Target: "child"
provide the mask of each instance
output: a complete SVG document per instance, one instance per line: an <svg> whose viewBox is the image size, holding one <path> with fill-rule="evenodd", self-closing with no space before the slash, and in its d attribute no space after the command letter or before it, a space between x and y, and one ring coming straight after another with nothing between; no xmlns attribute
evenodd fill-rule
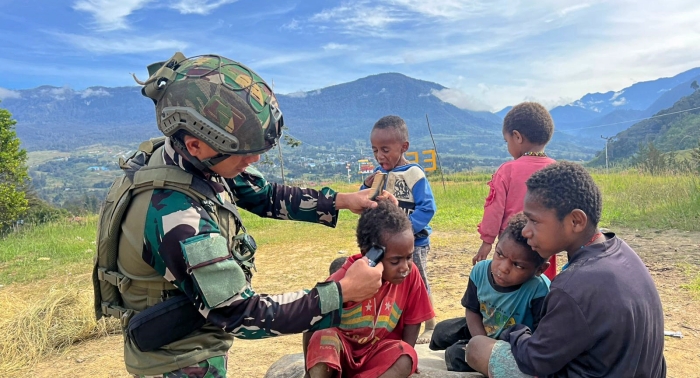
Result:
<svg viewBox="0 0 700 378"><path fill-rule="evenodd" d="M534 332L525 326L517 325L506 330L497 341L482 337L473 337L467 347L467 362L480 372L496 378L534 376L545 377L640 377L657 378L667 376L664 356L663 314L660 298L647 268L632 248L612 233L601 234L597 227L602 211L602 196L593 179L583 167L574 163L561 162L548 166L528 178L524 209L528 222L522 232L529 244L543 259L563 250L568 253L568 266L552 282L540 323Z"/></svg>
<svg viewBox="0 0 700 378"><path fill-rule="evenodd" d="M370 135L370 139L374 155L379 166L364 182L360 189L371 187L374 177L377 172L387 173L386 190L393 194L397 199L401 208L406 212L411 222L415 240L413 258L432 302L431 288L427 276L427 256L430 250L429 237L431 230L429 223L437 210L430 185L421 166L414 163L409 163L403 154L409 149L409 139L407 126L403 119L397 116L390 115L379 119L374 125ZM425 322L425 329L418 339L417 344L429 343L435 324L435 319L433 318Z"/></svg>
<svg viewBox="0 0 700 378"><path fill-rule="evenodd" d="M437 324L430 343L430 350L446 350L445 355L447 370L454 371L471 372L475 371L466 363L464 348L472 336L485 335L496 340L504 329L515 324L523 324L535 329L539 323L545 297L549 290L550 280L545 276L540 276L550 264L530 248L521 233L528 220L521 212L511 218L506 228L499 237L493 260L481 260L471 271L467 289L462 299L462 304L466 309L464 317L443 321Z"/></svg>
<svg viewBox="0 0 700 378"><path fill-rule="evenodd" d="M342 314L343 321L341 326L304 335L304 347L307 371L310 377L377 377L388 372L397 377L407 377L417 370L417 354L414 347L422 322L434 316L427 292L413 262L413 233L410 221L399 207L387 200L380 200L376 208L365 210L360 217L357 228L357 240L361 253L348 258L343 266L327 280L339 281L354 261L361 258L374 246L384 246L385 254L381 261L383 266L383 285L375 296L359 303L345 303Z"/></svg>
<svg viewBox="0 0 700 378"><path fill-rule="evenodd" d="M490 191L485 201L483 218L478 228L482 244L477 253L472 260L473 264L486 259L490 252L496 236L501 234L508 223L509 217L523 210L523 201L526 191L525 181L535 172L556 161L545 155L544 148L551 138L554 130L554 125L550 114L542 105L532 102L524 102L512 108L506 115L504 119L502 132L507 145L508 152L515 160L507 162L500 166L489 183ZM556 274L556 256L552 256L550 268L544 274L551 280Z"/></svg>

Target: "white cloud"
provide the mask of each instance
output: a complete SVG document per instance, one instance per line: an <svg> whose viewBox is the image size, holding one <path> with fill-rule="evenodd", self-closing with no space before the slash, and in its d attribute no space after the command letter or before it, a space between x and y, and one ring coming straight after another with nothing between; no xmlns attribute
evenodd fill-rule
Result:
<svg viewBox="0 0 700 378"><path fill-rule="evenodd" d="M310 19L311 22L325 22L342 26L347 29L362 31L364 29L381 29L393 23L403 21L403 18L385 6L368 6L368 1L357 1L352 3L347 3L334 8L324 10L314 15Z"/></svg>
<svg viewBox="0 0 700 378"><path fill-rule="evenodd" d="M282 25L282 29L295 30L300 30L301 28L300 23L297 19L293 18L289 23Z"/></svg>
<svg viewBox="0 0 700 378"><path fill-rule="evenodd" d="M14 98L21 98L21 96L20 92L15 91L8 89L7 89L0 87L0 100L2 100Z"/></svg>
<svg viewBox="0 0 700 378"><path fill-rule="evenodd" d="M303 98L307 97L307 93L303 91L296 91L298 92L294 92L286 94L287 97L298 98Z"/></svg>
<svg viewBox="0 0 700 378"><path fill-rule="evenodd" d="M622 97L620 99L612 102L612 105L616 107L619 106L626 104L627 102L626 98Z"/></svg>
<svg viewBox="0 0 700 378"><path fill-rule="evenodd" d="M156 36L148 37L139 37L105 38L63 33L52 33L61 40L81 49L100 54L132 54L145 52L166 50L169 51L183 51L188 45L186 42L172 39L160 39Z"/></svg>
<svg viewBox="0 0 700 378"><path fill-rule="evenodd" d="M207 0L181 0L176 3L171 5L170 4L170 8L177 10L182 14L192 14L207 15L213 10L223 5L236 2L238 0L217 0L213 1Z"/></svg>
<svg viewBox="0 0 700 378"><path fill-rule="evenodd" d="M449 103L459 108L475 111L492 111L492 108L473 96L469 95L458 89L445 88L441 90L432 90L430 93L442 101Z"/></svg>
<svg viewBox="0 0 700 378"><path fill-rule="evenodd" d="M57 88L44 88L39 91L40 95L48 96L52 97L56 100L64 100L68 97L74 95L74 90L67 85Z"/></svg>
<svg viewBox="0 0 700 378"><path fill-rule="evenodd" d="M90 13L93 15L94 21L97 25L99 30L104 31L109 31L123 29L127 29L128 26L126 18L134 11L142 8L153 0L78 0L73 5L73 9Z"/></svg>
<svg viewBox="0 0 700 378"><path fill-rule="evenodd" d="M611 96L610 101L612 101L616 99L618 97L624 93L624 90L619 90L621 91L614 92L612 98Z"/></svg>
<svg viewBox="0 0 700 378"><path fill-rule="evenodd" d="M83 91L78 93L82 94L81 95L81 98L94 97L98 97L111 96L111 94L104 89L102 88L92 89L94 88L88 88Z"/></svg>
<svg viewBox="0 0 700 378"><path fill-rule="evenodd" d="M353 45L335 43L331 42L321 47L326 51L337 50L355 50L358 48L355 46L351 46Z"/></svg>

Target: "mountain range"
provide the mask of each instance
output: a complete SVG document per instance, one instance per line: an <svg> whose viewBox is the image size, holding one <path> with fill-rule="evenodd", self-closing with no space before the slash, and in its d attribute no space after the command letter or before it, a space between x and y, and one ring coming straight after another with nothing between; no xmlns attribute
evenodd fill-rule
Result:
<svg viewBox="0 0 700 378"><path fill-rule="evenodd" d="M288 128L285 133L303 142L305 153L351 148L367 155L369 132L374 122L384 115L395 114L404 118L409 126L412 149L418 151L437 147L441 159L449 165L458 166L457 161L469 160L475 165L497 165L509 157L501 133L501 122L510 107L496 113L469 111L443 101L435 95L446 88L439 84L411 78L398 73L386 73L366 77L350 82L311 91L277 95ZM152 102L141 95L139 87L93 87L83 90L44 86L18 91L19 96L5 99L0 106L9 109L17 121L16 131L27 151L50 150L69 151L78 147L96 144L112 144L134 146L144 139L158 135ZM682 97L693 93L690 83L700 79L700 67L671 77L639 83L615 92L587 94L576 102L551 109L557 131L547 150L555 158L583 161L591 159L605 145L600 135L614 136L635 122L672 106Z"/></svg>

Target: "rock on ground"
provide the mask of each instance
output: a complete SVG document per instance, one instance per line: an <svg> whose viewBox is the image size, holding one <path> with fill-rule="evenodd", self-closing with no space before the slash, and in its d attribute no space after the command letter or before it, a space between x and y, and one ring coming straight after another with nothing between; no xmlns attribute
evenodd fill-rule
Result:
<svg viewBox="0 0 700 378"><path fill-rule="evenodd" d="M419 374L414 375L414 377L427 378L471 378L484 377L479 373L470 373L450 372L446 370L443 351L431 351L425 344L415 346L419 357ZM264 378L302 378L304 375L304 362L302 353L285 355L271 365Z"/></svg>

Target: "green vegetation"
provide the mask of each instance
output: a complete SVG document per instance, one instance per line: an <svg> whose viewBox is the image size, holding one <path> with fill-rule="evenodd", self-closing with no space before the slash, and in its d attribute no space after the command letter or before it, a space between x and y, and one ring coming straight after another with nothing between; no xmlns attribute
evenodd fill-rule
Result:
<svg viewBox="0 0 700 378"><path fill-rule="evenodd" d="M9 111L0 108L0 233L10 227L27 208L27 200L24 191L24 185L28 177L26 162L26 151L20 148L20 142L14 129L16 122Z"/></svg>
<svg viewBox="0 0 700 378"><path fill-rule="evenodd" d="M610 175L598 173L593 176L604 193L604 208L601 226L612 228L619 227L649 229L673 229L693 231L700 231L700 180L697 176L640 174L634 170ZM15 282L24 282L53 275L87 271L94 251L95 229L95 217L91 216L77 221L63 221L24 228L0 240L0 285ZM437 232L474 232L482 216L484 199L488 192L487 183L491 175L484 173L459 173L445 176L445 190L438 174L429 176L439 210L431 224ZM331 250L351 250L355 248L353 235L357 215L345 211L341 212L339 224L335 229L309 224L264 219L243 211L244 222L255 237L259 245L269 248L284 248L285 244L297 241L300 245L312 235L316 248ZM326 183L325 185L344 192L357 190L359 183Z"/></svg>

